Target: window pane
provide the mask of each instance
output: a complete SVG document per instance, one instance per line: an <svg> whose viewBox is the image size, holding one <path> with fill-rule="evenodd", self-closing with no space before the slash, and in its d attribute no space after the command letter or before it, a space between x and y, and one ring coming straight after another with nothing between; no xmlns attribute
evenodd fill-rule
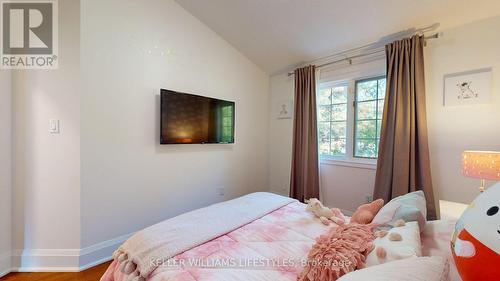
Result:
<svg viewBox="0 0 500 281"><path fill-rule="evenodd" d="M338 86L340 87L336 87L332 88L332 103L334 104L343 103L347 103L347 86Z"/></svg>
<svg viewBox="0 0 500 281"><path fill-rule="evenodd" d="M356 138L358 139L362 139L366 138L370 139L374 139L377 137L376 134L376 121L374 120L372 121L358 121L356 125Z"/></svg>
<svg viewBox="0 0 500 281"><path fill-rule="evenodd" d="M330 122L319 122L318 127L318 137L320 141L329 141L330 139Z"/></svg>
<svg viewBox="0 0 500 281"><path fill-rule="evenodd" d="M378 100L378 106L377 119L382 119L383 115L384 106L385 100Z"/></svg>
<svg viewBox="0 0 500 281"><path fill-rule="evenodd" d="M376 113L377 105L376 101L370 101L368 102L358 102L356 108L357 112L357 118L358 120L371 119L376 119Z"/></svg>
<svg viewBox="0 0 500 281"><path fill-rule="evenodd" d="M378 97L379 99L383 99L385 98L386 86L386 78L383 78L378 80Z"/></svg>
<svg viewBox="0 0 500 281"><path fill-rule="evenodd" d="M358 157L365 157L376 158L378 155L377 149L378 141L374 139L372 140L358 140L356 141L355 150L355 156Z"/></svg>
<svg viewBox="0 0 500 281"><path fill-rule="evenodd" d="M331 106L327 105L328 106L319 106L319 113L318 115L319 121L330 121L331 117Z"/></svg>
<svg viewBox="0 0 500 281"><path fill-rule="evenodd" d="M354 150L354 157L365 157L376 158L378 153L378 145L380 136L381 122L383 115L385 91L386 89L386 78L374 78L376 79L360 81L356 83L356 110Z"/></svg>
<svg viewBox="0 0 500 281"><path fill-rule="evenodd" d="M341 104L337 105L334 105L331 107L332 111L332 121L343 121L347 119L347 104Z"/></svg>
<svg viewBox="0 0 500 281"><path fill-rule="evenodd" d="M320 155L325 155L336 156L345 155L346 151L346 137L347 117L348 85L341 85L327 88L319 91L317 96L318 116L318 137L319 151Z"/></svg>
<svg viewBox="0 0 500 281"><path fill-rule="evenodd" d="M346 138L346 122L332 122L331 125L331 138L334 139L342 138Z"/></svg>
<svg viewBox="0 0 500 281"><path fill-rule="evenodd" d="M317 104L320 105L330 105L331 103L331 90L329 87L328 89L324 89L319 91L319 94L317 100Z"/></svg>
<svg viewBox="0 0 500 281"><path fill-rule="evenodd" d="M346 152L346 139L335 139L331 141L331 147L332 155L344 155Z"/></svg>
<svg viewBox="0 0 500 281"><path fill-rule="evenodd" d="M320 139L319 144L319 151L320 155L329 155L330 153L330 141L327 139Z"/></svg>
<svg viewBox="0 0 500 281"><path fill-rule="evenodd" d="M377 89L378 91L377 84L377 80L369 80L371 81L366 81L357 83L357 87L356 100L358 101L373 100L377 99Z"/></svg>

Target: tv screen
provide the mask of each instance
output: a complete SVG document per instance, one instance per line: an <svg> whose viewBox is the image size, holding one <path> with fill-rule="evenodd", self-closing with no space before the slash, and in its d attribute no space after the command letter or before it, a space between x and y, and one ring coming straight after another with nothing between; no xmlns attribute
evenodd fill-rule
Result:
<svg viewBox="0 0 500 281"><path fill-rule="evenodd" d="M205 97L196 95L161 89L161 144L192 144L215 143L234 143L234 126L235 106L234 102Z"/></svg>

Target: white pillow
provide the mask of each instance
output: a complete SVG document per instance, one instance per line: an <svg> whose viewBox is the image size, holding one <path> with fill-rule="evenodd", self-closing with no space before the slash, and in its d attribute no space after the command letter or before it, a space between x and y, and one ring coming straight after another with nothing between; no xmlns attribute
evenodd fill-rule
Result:
<svg viewBox="0 0 500 281"><path fill-rule="evenodd" d="M417 221L421 230L423 230L425 226L427 213L425 196L423 191L416 191L394 198L381 209L374 218L372 222L382 226L386 226L389 228L395 225L396 221L402 219L407 222L413 221Z"/></svg>
<svg viewBox="0 0 500 281"><path fill-rule="evenodd" d="M384 263L391 261L412 257L418 257L422 255L422 250L420 234L420 230L417 222L409 222L400 227L395 227L388 231L387 235L381 238L375 238L374 243L375 249L367 256L366 265L367 267ZM385 258L379 258L376 253L378 247L382 247L386 252L387 254ZM392 232L401 235L402 239L401 241L391 241L390 238Z"/></svg>
<svg viewBox="0 0 500 281"><path fill-rule="evenodd" d="M416 257L407 259L395 261L359 270L349 273L337 280L339 281L444 281L448 280L450 266L448 260L442 257Z"/></svg>

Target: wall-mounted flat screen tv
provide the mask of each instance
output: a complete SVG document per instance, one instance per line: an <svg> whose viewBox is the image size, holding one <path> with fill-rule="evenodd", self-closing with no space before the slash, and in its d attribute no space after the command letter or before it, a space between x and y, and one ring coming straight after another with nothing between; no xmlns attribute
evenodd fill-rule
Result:
<svg viewBox="0 0 500 281"><path fill-rule="evenodd" d="M161 122L160 144L197 144L220 143L234 143L235 103L233 102L195 95L168 90L161 89Z"/></svg>

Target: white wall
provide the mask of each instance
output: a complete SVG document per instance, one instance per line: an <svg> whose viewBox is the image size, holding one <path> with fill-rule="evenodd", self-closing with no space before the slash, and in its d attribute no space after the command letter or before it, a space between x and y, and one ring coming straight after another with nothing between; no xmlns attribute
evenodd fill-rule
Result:
<svg viewBox="0 0 500 281"><path fill-rule="evenodd" d="M375 179L376 167L371 165L363 165L355 166L339 164L334 164L322 163L320 167L322 199L328 206L339 208L347 213L355 211L358 206L367 202L366 196L373 196L373 188Z"/></svg>
<svg viewBox="0 0 500 281"><path fill-rule="evenodd" d="M461 152L468 149L481 150L500 150L500 128L497 123L500 118L500 52L500 38L497 33L500 26L500 16L490 19L461 26L444 31L444 37L429 41L425 50L426 60L427 105L431 164L434 186L440 199L457 202L468 203L477 195L478 180L465 178L461 174ZM293 80L284 74L271 77L270 82L270 169L269 183L272 190L279 193L286 193L289 187L292 127L292 119L279 120L273 115L276 106L281 100L293 100ZM322 163L320 167L323 200L327 205L339 207L346 210L352 210L366 201L366 195L373 192L375 172L372 167L350 167L342 164ZM493 66L493 79L492 100L490 104L464 107L442 107L443 74L476 69ZM330 79L335 80L350 76L354 77L365 76L363 72L355 71L349 73L341 69L335 73L322 70L321 76L326 80ZM369 67L373 70L377 68Z"/></svg>
<svg viewBox="0 0 500 281"><path fill-rule="evenodd" d="M271 191L279 194L288 195L290 186L291 160L293 125L293 119L277 119L277 109L280 103L287 101L292 101L294 98L294 77L283 74L270 77L269 98L270 102L269 126L269 144L268 148L269 166L269 186Z"/></svg>
<svg viewBox="0 0 500 281"><path fill-rule="evenodd" d="M426 49L426 74L428 121L432 171L434 184L438 189L441 199L469 204L478 194L479 180L466 178L461 175L461 153L465 150L491 150L500 151L500 52L500 38L499 34L500 24L500 16L446 30L442 38L430 41ZM493 70L492 98L489 104L481 105L454 107L443 107L443 75L458 72L477 69L491 66Z"/></svg>
<svg viewBox="0 0 500 281"><path fill-rule="evenodd" d="M11 183L11 137L12 139L11 130L11 71L0 70L0 128L2 128L2 132L0 135L0 277L10 270L11 266Z"/></svg>
<svg viewBox="0 0 500 281"><path fill-rule="evenodd" d="M107 1L87 0L82 2L81 50L83 91L81 97L81 155L82 159L81 174L82 248L129 233L189 210L251 192L267 190L268 92L268 76L226 42L174 2L162 0L146 1ZM159 145L159 88L165 88L236 101L236 143L232 145ZM216 190L225 186L225 197L218 196Z"/></svg>
<svg viewBox="0 0 500 281"><path fill-rule="evenodd" d="M13 212L12 216L13 230L14 266L26 269L44 267L62 266L66 263L78 262L78 254L69 249L80 249L80 121L79 66L79 0L74 0L59 1L59 70L31 70L13 71L12 77L13 119ZM52 135L48 131L48 121L53 118L61 120L61 133ZM61 258L51 257L69 254L70 256Z"/></svg>
<svg viewBox="0 0 500 281"><path fill-rule="evenodd" d="M12 220L13 266L21 270L79 270L109 258L112 251L132 233L144 227L191 209L252 192L267 190L268 92L268 76L212 31L172 1L90 1L67 0L59 2L59 70L15 71L12 76L12 107L13 141L11 146L8 132L1 140L0 157L13 153L13 175L12 216L2 211L0 230ZM161 87L236 101L236 143L232 145L207 145L159 146L159 91ZM60 119L61 133L52 135L48 131L48 119ZM0 252L10 249L10 237L1 235ZM2 182L0 198L10 198L9 182ZM10 123L7 110L2 109L2 122ZM8 180L2 173L10 174L8 166L1 166L2 180ZM225 196L217 195L221 187L225 187ZM2 71L2 87L6 78ZM2 88L2 94L11 92Z"/></svg>

